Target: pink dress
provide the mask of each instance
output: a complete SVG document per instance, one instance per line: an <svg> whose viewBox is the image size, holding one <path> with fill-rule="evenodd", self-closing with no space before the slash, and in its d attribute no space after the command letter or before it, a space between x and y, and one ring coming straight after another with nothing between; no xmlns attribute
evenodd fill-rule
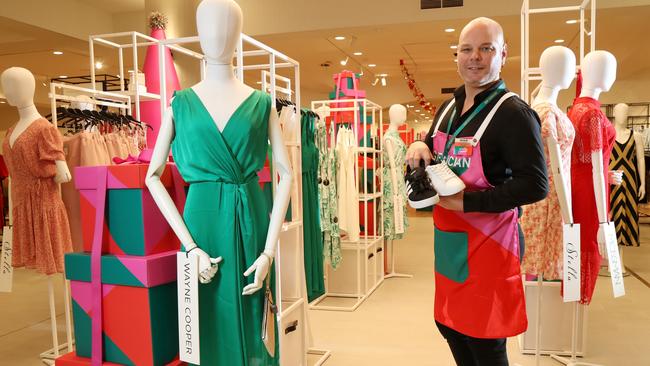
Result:
<svg viewBox="0 0 650 366"><path fill-rule="evenodd" d="M551 280L563 279L563 224L559 200L555 190L555 185L552 173L549 151L546 139L551 136L557 141L560 151L561 166L568 179L570 175L571 163L571 150L575 135L575 130L567 115L556 106L549 103L541 103L532 107L539 115L541 122L541 132L544 144L549 182L549 193L546 199L524 207L521 225L525 240L525 253L522 264L522 273L542 275L544 279Z"/></svg>
<svg viewBox="0 0 650 366"><path fill-rule="evenodd" d="M60 160L65 161L61 136L55 127L45 119L41 118L33 122L16 138L12 147L9 143L14 127L9 128L3 143L3 151L11 179L13 226L13 266L18 267L26 266L48 275L63 271L64 253L72 251L72 241L66 211L59 192L59 186L54 180L57 171L55 161Z"/></svg>

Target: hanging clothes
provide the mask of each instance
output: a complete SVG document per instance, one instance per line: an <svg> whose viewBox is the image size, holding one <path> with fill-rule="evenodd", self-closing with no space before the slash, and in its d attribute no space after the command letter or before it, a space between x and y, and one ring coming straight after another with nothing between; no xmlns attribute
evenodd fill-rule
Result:
<svg viewBox="0 0 650 366"><path fill-rule="evenodd" d="M305 111L301 119L302 176L303 214L304 249L304 258L308 300L310 302L316 299L325 293L323 261L323 243L320 228L320 218L319 213L318 190L319 152L315 142L314 118Z"/></svg>
<svg viewBox="0 0 650 366"><path fill-rule="evenodd" d="M598 275L601 259L598 248L597 237L599 222L594 192L591 153L602 150L604 179L606 195L606 205L609 206L609 193L608 170L610 155L615 139L615 130L613 126L600 109L600 102L590 97L578 97L567 115L572 122L577 135L572 148L571 171L573 214L575 223L580 224L581 252L581 304L590 304ZM608 206L605 212L609 212Z"/></svg>
<svg viewBox="0 0 650 366"><path fill-rule="evenodd" d="M29 125L14 141L13 147L9 142L15 126L9 128L3 143L4 156L11 179L13 230L13 266L32 268L46 275L63 272L64 254L73 250L67 215L59 193L59 185L53 180L57 173L56 161L65 160L61 137L56 128L44 118L40 118Z"/></svg>
<svg viewBox="0 0 650 366"><path fill-rule="evenodd" d="M612 187L610 204L613 218L615 223L618 242L620 245L631 246L639 246L639 224L638 201L638 193L640 180L637 168L636 142L634 138L634 131L630 131L630 135L625 143L620 143L615 141L609 165L609 170L619 170L623 171L623 177L621 185Z"/></svg>
<svg viewBox="0 0 650 366"><path fill-rule="evenodd" d="M340 229L347 233L347 240L354 242L359 240L360 227L359 224L359 198L358 191L356 187L355 166L357 163L357 142L354 136L354 132L345 126L341 126L338 131L336 139L336 145L337 153L339 158L338 163L338 213Z"/></svg>
<svg viewBox="0 0 650 366"><path fill-rule="evenodd" d="M256 90L237 107L221 131L202 102L192 89L177 91L172 102L175 132L172 149L176 164L184 180L190 184L184 211L184 220L193 239L211 258L223 257L218 273L210 283L199 285L200 342L202 366L220 366L224 365L243 366L277 366L279 362L279 342L276 342L275 358L269 355L260 336L263 314L264 290L246 296L242 295L242 289L253 281L253 276L247 278L242 275L263 252L269 225L269 210L258 182L257 172L264 166L269 138L268 123L272 102L269 95ZM271 276L271 284L274 289L274 276ZM272 266L269 270L272 275L275 271Z"/></svg>
<svg viewBox="0 0 650 366"><path fill-rule="evenodd" d="M549 173L549 194L545 199L524 207L520 224L525 237L526 249L522 264L522 273L542 275L544 279L551 280L563 279L563 223L559 199L556 193L553 175ZM550 137L557 142L560 150L560 162L562 170L569 176L571 169L571 151L575 135L575 130L567 115L555 105L550 103L541 103L532 107L538 114L541 121L541 134L544 141L544 150L546 158L547 171L552 172L549 149L546 140Z"/></svg>
<svg viewBox="0 0 650 366"><path fill-rule="evenodd" d="M407 200L404 178L404 171L406 152L406 146L397 131L388 130L384 134L384 147L382 150L384 164L383 175L383 205L384 211L383 216L384 234L384 238L388 240L403 239L403 233L396 233L395 210L403 210L403 226L405 230L408 226L407 209L405 204ZM390 160L391 158L385 144L389 142L393 145L393 158L397 186L393 185ZM402 207L394 207L394 195L400 195L404 204Z"/></svg>
<svg viewBox="0 0 650 366"><path fill-rule="evenodd" d="M317 125L316 136L316 142L319 155L319 174L318 178L319 186L320 220L323 243L323 249L325 261L335 270L340 263L342 258L341 253L341 242L338 215L338 195L336 182L338 182L337 177L337 149L328 145L328 134L325 121L319 121ZM334 132L334 124L331 124L331 130L329 136L333 136Z"/></svg>

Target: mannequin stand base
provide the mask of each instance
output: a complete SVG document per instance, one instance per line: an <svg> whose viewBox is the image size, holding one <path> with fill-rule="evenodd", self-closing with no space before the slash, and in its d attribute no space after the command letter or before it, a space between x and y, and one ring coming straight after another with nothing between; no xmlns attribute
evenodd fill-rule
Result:
<svg viewBox="0 0 650 366"><path fill-rule="evenodd" d="M409 274L405 274L394 272L392 272L384 275L384 279L397 278L413 278L413 275Z"/></svg>
<svg viewBox="0 0 650 366"><path fill-rule="evenodd" d="M564 365L571 366L603 366L603 365L585 362L580 361L575 359L576 358L567 358L553 354L551 357L554 360Z"/></svg>

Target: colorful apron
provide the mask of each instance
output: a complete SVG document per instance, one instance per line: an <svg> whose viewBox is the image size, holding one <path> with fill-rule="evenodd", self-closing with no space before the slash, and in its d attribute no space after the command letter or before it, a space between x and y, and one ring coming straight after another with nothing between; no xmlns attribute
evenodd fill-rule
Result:
<svg viewBox="0 0 650 366"><path fill-rule="evenodd" d="M527 329L527 321L523 286L520 271L518 230L517 225L517 208L500 213L464 212L448 210L436 204L433 212L435 251L435 320L463 334L477 338L503 338L520 334ZM467 187L465 191L477 191L494 188L484 176L479 141L500 105L515 93L505 93L489 113L474 136L468 138L454 139L466 122L452 135L437 131L444 117L455 103L451 101L442 113L434 130L433 139L434 153L439 160L445 162L463 181ZM503 85L490 96L490 101L503 89ZM476 115L477 110L465 122Z"/></svg>

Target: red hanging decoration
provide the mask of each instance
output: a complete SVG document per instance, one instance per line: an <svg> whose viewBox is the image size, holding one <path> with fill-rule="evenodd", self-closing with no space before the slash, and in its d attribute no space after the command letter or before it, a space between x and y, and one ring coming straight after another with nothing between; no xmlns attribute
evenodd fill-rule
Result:
<svg viewBox="0 0 650 366"><path fill-rule="evenodd" d="M416 101L420 106L422 108L432 116L434 116L436 111L436 107L432 105L426 99L424 95L418 87L416 82L409 72L407 68L403 59L400 59L400 65L402 74L407 82L407 84L413 95L416 99Z"/></svg>

